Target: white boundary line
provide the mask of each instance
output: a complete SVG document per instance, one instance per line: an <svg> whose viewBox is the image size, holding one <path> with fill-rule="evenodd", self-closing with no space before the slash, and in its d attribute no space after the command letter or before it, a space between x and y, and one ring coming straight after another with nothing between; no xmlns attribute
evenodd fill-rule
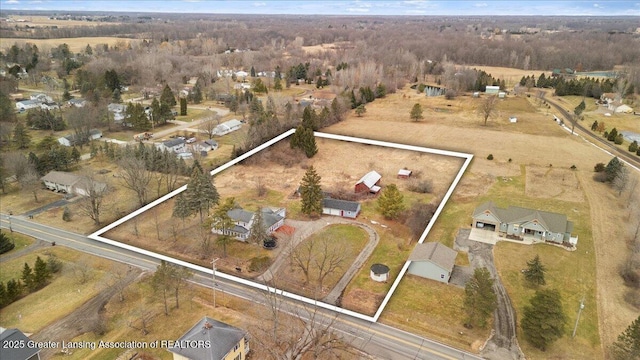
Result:
<svg viewBox="0 0 640 360"><path fill-rule="evenodd" d="M474 155L463 153L415 146L339 135L317 132L313 132L316 137L385 147L463 158L466 159L420 238L419 243L423 242L436 221L472 159ZM185 185L177 189L89 235L88 238L150 257L201 272L213 275L212 269L192 264L188 262L106 238L100 235L110 230L186 190L187 186ZM402 268L380 306L373 317L362 314L333 305L268 286L221 272L217 270L215 276L261 290L269 291L292 299L371 322L377 321L411 262L407 261ZM294 128L209 172L211 177L232 166L286 138L295 132Z"/></svg>

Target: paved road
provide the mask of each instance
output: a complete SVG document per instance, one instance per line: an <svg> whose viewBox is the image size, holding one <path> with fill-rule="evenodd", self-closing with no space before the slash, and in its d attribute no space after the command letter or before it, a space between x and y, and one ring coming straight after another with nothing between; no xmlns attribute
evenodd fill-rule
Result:
<svg viewBox="0 0 640 360"><path fill-rule="evenodd" d="M316 308L316 318L321 315L325 322L331 322L331 326L334 331L342 335L344 339L356 347L378 359L400 360L407 359L481 359L480 357L416 335L378 323L374 323L342 314L338 315L327 310ZM11 224L12 230L49 242L54 242L58 245L65 246L98 256L128 264L146 270L154 270L160 264L157 259L117 247L92 240L83 235L74 233L33 222L21 216L11 216ZM247 286L217 278L217 290L256 302L265 297L254 289ZM213 280L210 274L196 271L193 282L208 287L213 287ZM284 298L280 299L292 309L304 307L300 302ZM7 214L1 214L0 219L0 227L9 228L9 220Z"/></svg>

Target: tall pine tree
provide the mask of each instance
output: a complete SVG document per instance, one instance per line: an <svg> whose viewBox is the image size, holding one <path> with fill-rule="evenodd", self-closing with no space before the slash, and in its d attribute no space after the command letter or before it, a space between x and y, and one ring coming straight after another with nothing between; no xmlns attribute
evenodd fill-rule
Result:
<svg viewBox="0 0 640 360"><path fill-rule="evenodd" d="M196 160L193 165L190 178L185 195L189 209L194 213L198 212L200 216L201 224L204 220L205 211L208 214L210 208L218 204L219 200L219 195L217 190L213 183L209 173L204 172L198 161Z"/></svg>
<svg viewBox="0 0 640 360"><path fill-rule="evenodd" d="M322 203L323 197L322 190L320 185L321 177L318 175L313 166L310 166L307 170L303 178L299 189L302 201L301 210L304 214L311 216L317 216L322 214Z"/></svg>
<svg viewBox="0 0 640 360"><path fill-rule="evenodd" d="M464 309L467 315L467 326L479 326L483 328L487 325L487 320L497 306L497 299L493 287L494 280L492 279L489 271L485 268L477 268L474 272L473 277L466 283L465 288Z"/></svg>
<svg viewBox="0 0 640 360"><path fill-rule="evenodd" d="M525 278L531 285L535 287L546 284L545 277L545 273L546 269L541 263L539 255L536 255L532 260L527 262L527 269L524 270L524 274Z"/></svg>
<svg viewBox="0 0 640 360"><path fill-rule="evenodd" d="M560 293L556 290L548 289L543 289L536 292L530 301L530 305L524 308L521 325L525 339L535 347L543 351L545 351L550 344L562 337L567 319L563 311Z"/></svg>

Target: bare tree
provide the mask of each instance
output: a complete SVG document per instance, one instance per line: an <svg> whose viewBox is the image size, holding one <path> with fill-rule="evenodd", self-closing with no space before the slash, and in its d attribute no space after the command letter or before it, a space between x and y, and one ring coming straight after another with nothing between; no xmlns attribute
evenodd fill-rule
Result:
<svg viewBox="0 0 640 360"><path fill-rule="evenodd" d="M613 181L612 185L617 192L618 190L618 192L619 197L622 193L627 187L629 183L630 176L629 171L626 166L621 166L616 176Z"/></svg>
<svg viewBox="0 0 640 360"><path fill-rule="evenodd" d="M220 116L216 114L210 117L209 117L205 120L199 125L199 129L207 135L209 139L212 139L213 137L216 133L216 128L218 124L219 126L220 120Z"/></svg>
<svg viewBox="0 0 640 360"><path fill-rule="evenodd" d="M122 265L118 264L114 264L109 271L110 278L108 281L108 286L115 289L118 293L119 301L122 302L125 300L124 294L124 290L127 286L127 282L125 280L130 269L130 268L125 269Z"/></svg>
<svg viewBox="0 0 640 360"><path fill-rule="evenodd" d="M96 180L95 176L87 173L81 177L81 182L87 194L78 202L80 212L88 216L93 220L95 225L100 225L100 217L102 213L104 200L109 192L109 188L107 184Z"/></svg>
<svg viewBox="0 0 640 360"><path fill-rule="evenodd" d="M33 196L36 203L40 203L37 196L37 193L41 187L40 177L38 173L32 164L29 164L25 170L25 172L18 180L21 186L22 190L31 192Z"/></svg>
<svg viewBox="0 0 640 360"><path fill-rule="evenodd" d="M152 173L146 169L145 163L143 159L137 159L134 157L123 157L118 163L122 171L120 175L124 182L125 187L135 192L138 198L138 202L140 206L144 206L147 202L148 190L148 186L152 178Z"/></svg>
<svg viewBox="0 0 640 360"><path fill-rule="evenodd" d="M292 257L295 267L299 268L303 273L305 278L305 283L309 282L313 275L317 285L321 292L323 283L327 276L333 273L341 267L345 260L345 252L343 246L332 246L336 239L324 237L320 239L316 238L312 238L308 239L298 246L293 252Z"/></svg>
<svg viewBox="0 0 640 360"><path fill-rule="evenodd" d="M477 109L478 114L483 120L485 127L487 124L488 119L497 116L497 111L496 107L498 103L498 96L492 95L487 97L482 101Z"/></svg>

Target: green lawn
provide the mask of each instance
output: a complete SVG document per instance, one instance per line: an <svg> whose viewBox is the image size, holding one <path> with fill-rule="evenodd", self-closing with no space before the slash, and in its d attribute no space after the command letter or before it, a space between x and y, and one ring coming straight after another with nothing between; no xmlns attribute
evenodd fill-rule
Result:
<svg viewBox="0 0 640 360"><path fill-rule="evenodd" d="M3 234L4 234L14 243L15 247L10 251L2 255L14 253L29 246L34 243L34 239L30 237L17 233L8 232L3 230Z"/></svg>

